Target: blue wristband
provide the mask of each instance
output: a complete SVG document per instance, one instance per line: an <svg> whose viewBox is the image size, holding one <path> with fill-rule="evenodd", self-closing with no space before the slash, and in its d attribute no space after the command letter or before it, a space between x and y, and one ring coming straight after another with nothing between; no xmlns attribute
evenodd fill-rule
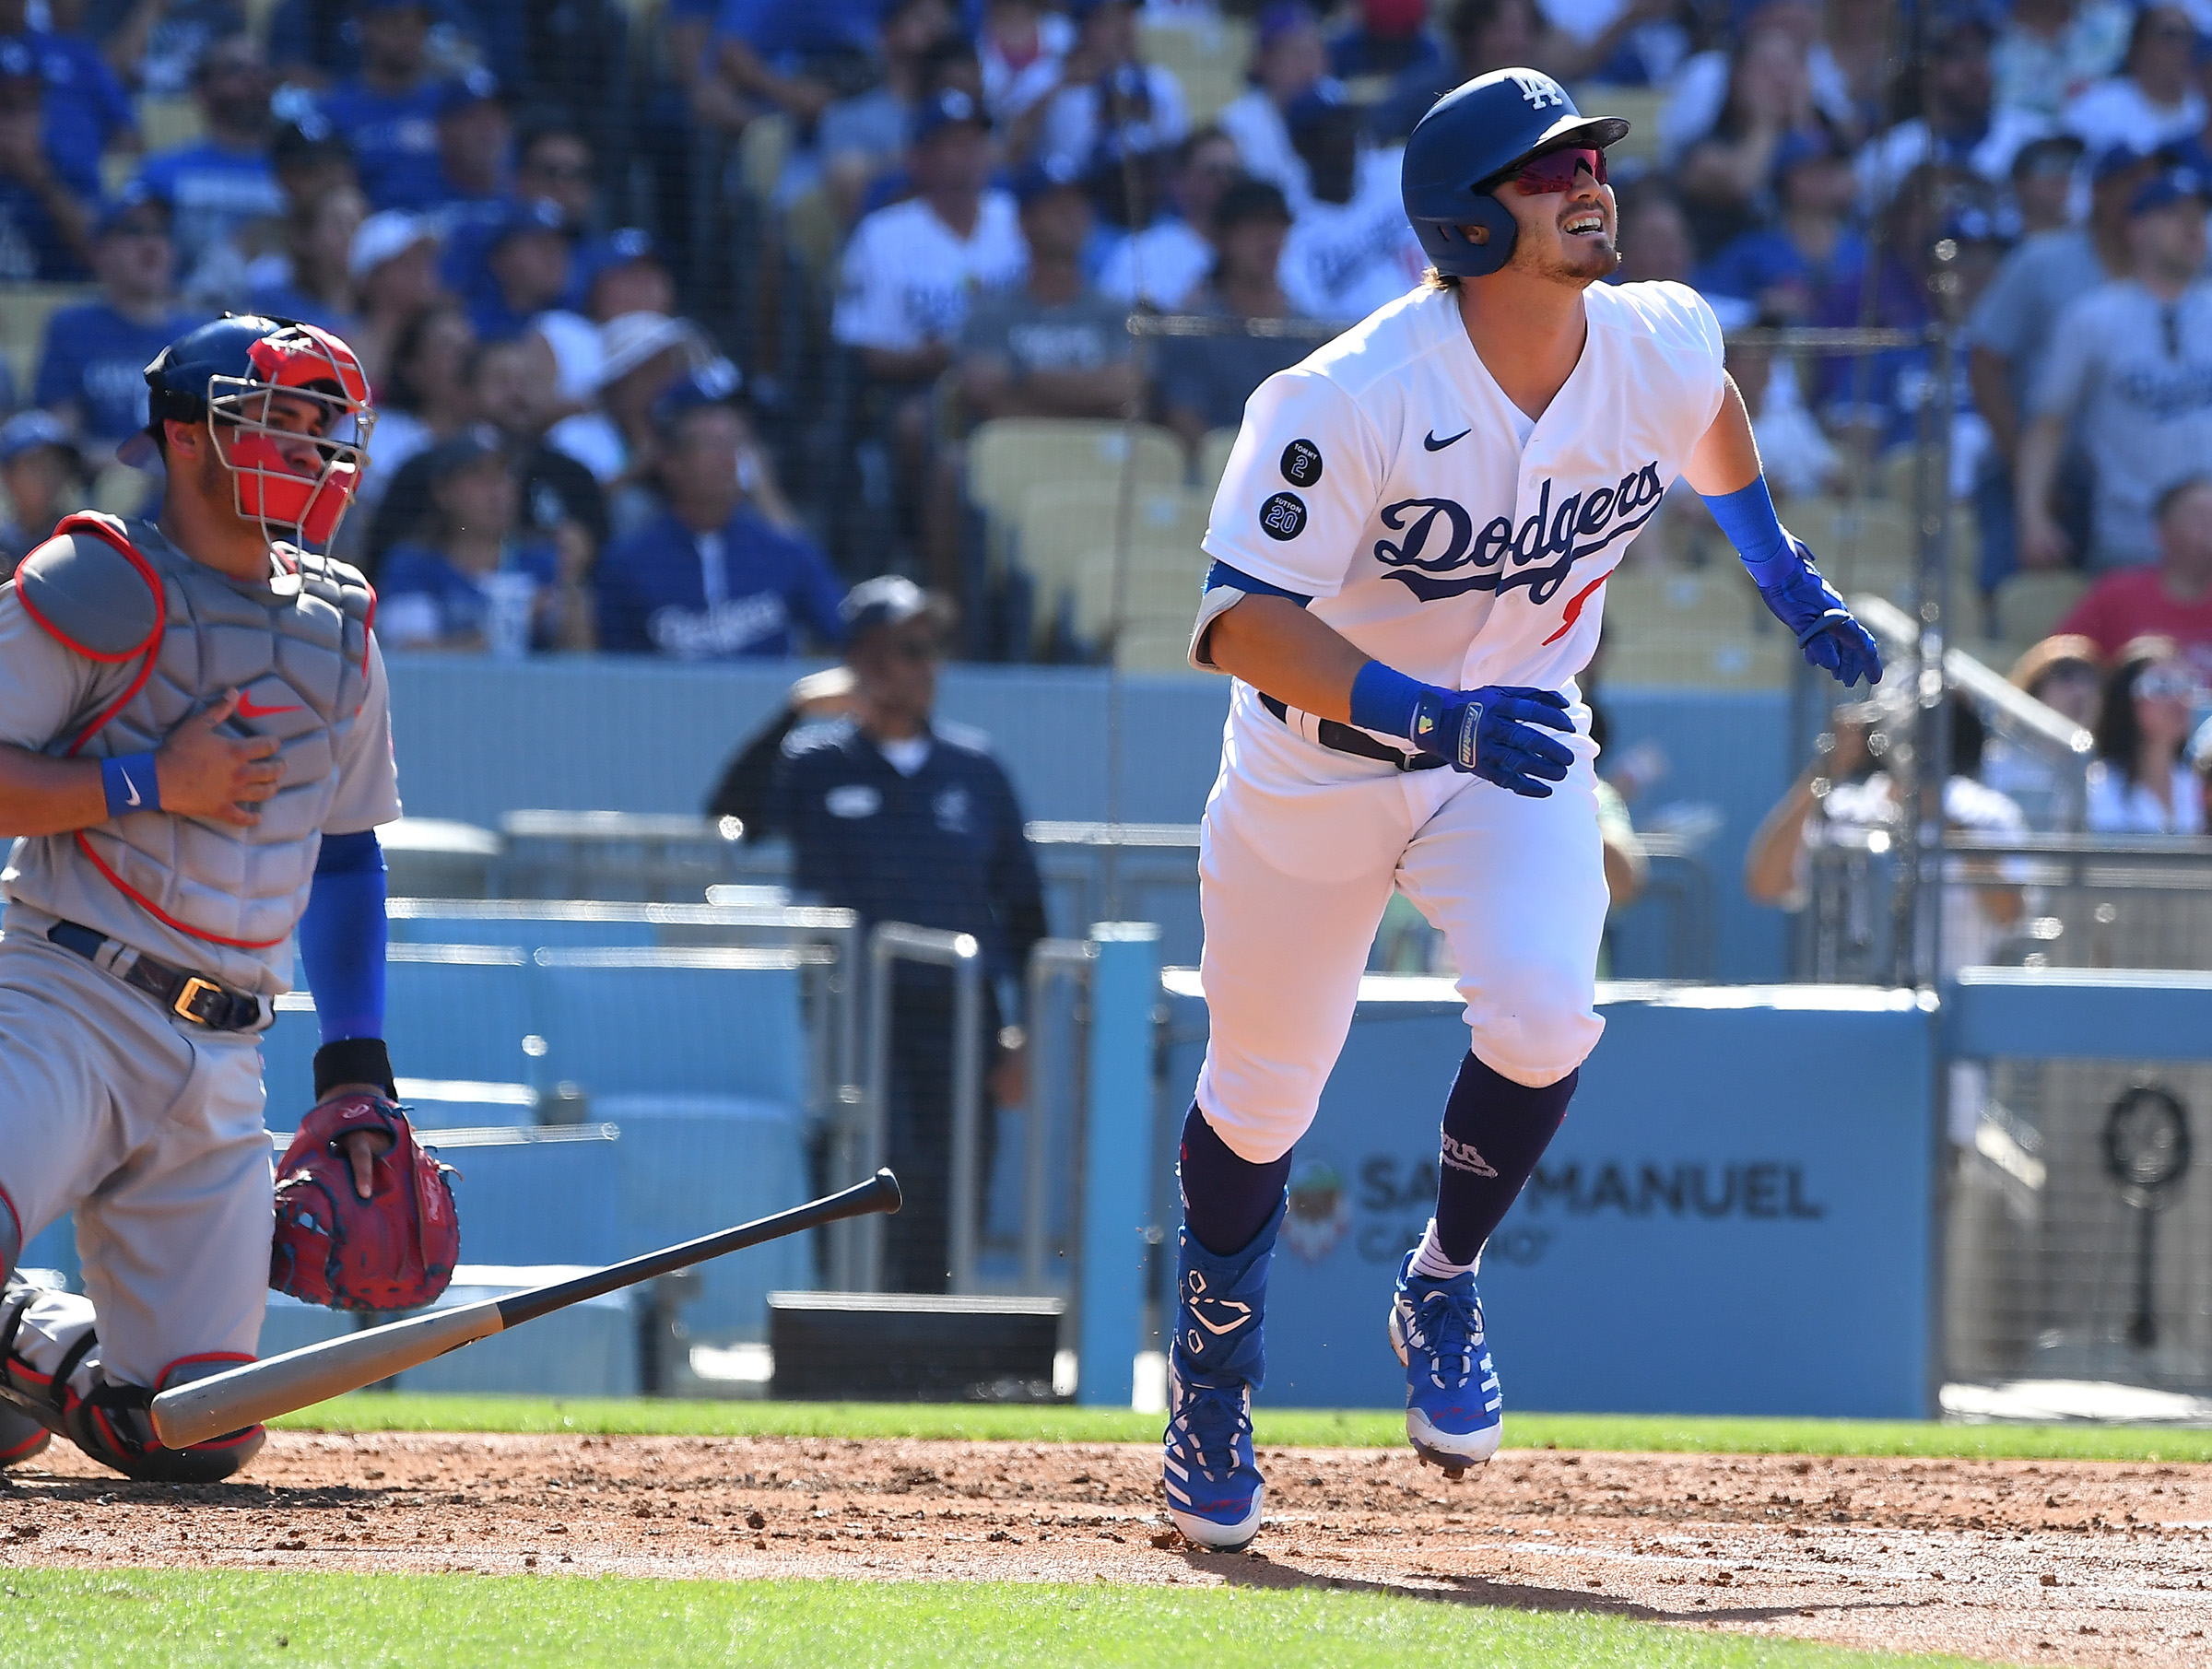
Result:
<svg viewBox="0 0 2212 1669"><path fill-rule="evenodd" d="M1796 571L1802 566L1780 521L1763 475L1749 485L1730 494L1705 497L1703 500L1755 581L1762 589Z"/></svg>
<svg viewBox="0 0 2212 1669"><path fill-rule="evenodd" d="M160 810L160 805L154 753L145 752L131 755L106 758L100 761L107 811L112 817L134 812Z"/></svg>
<svg viewBox="0 0 2212 1669"><path fill-rule="evenodd" d="M1413 741L1417 716L1423 699L1434 697L1431 688L1378 661L1370 661L1358 672L1350 693L1349 716L1353 725Z"/></svg>

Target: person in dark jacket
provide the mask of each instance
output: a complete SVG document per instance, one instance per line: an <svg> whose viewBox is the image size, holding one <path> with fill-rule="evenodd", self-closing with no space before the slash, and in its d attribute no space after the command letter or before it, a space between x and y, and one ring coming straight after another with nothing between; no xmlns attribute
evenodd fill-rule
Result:
<svg viewBox="0 0 2212 1669"><path fill-rule="evenodd" d="M791 838L795 885L801 895L857 911L866 926L891 921L974 935L982 947L985 1045L1001 1037L996 985L1018 981L1046 928L1040 876L1012 786L980 733L933 717L936 676L950 614L947 604L905 579L888 575L854 586L843 606L855 710L851 718L795 728L783 743L780 821ZM891 1006L888 1161L903 1183L906 1203L884 1228L884 1287L890 1290L944 1292L949 1275L954 984L950 970L900 963ZM1019 1100L1018 1056L986 1049L992 1100ZM978 1158L977 1197L984 1193L994 1144L986 1107Z"/></svg>

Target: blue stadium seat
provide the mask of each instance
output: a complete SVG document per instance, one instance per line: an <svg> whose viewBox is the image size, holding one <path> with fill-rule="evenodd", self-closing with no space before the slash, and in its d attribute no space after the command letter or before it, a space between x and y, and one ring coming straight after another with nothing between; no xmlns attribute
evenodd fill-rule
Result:
<svg viewBox="0 0 2212 1669"><path fill-rule="evenodd" d="M524 1052L524 1039L534 1030L525 953L517 948L461 944L392 946L387 969L386 1036L395 1071L411 1076L497 1082L535 1081L536 1062Z"/></svg>
<svg viewBox="0 0 2212 1669"><path fill-rule="evenodd" d="M560 911L559 906L535 912L500 908L495 904L464 913L394 914L389 919L389 937L394 944L443 943L505 946L531 952L538 948L649 947L655 943L655 926L646 920L610 919Z"/></svg>
<svg viewBox="0 0 2212 1669"><path fill-rule="evenodd" d="M465 1144L439 1141L437 1131L424 1131L425 1141L459 1173L452 1180L461 1230L461 1257L466 1263L508 1264L603 1264L645 1246L625 1247L617 1231L618 1138L594 1126L567 1129L485 1133Z"/></svg>
<svg viewBox="0 0 2212 1669"><path fill-rule="evenodd" d="M806 1037L800 1007L800 971L794 957L784 950L702 949L541 950L531 959L534 1029L547 1040L547 1053L539 1064L541 1082L575 1081L590 1094L636 1094L748 1096L796 1108L804 1098Z"/></svg>

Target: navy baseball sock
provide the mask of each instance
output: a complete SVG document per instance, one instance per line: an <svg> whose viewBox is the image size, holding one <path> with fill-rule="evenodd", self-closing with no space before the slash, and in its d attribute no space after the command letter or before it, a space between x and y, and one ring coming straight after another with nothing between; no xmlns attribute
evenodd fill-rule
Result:
<svg viewBox="0 0 2212 1669"><path fill-rule="evenodd" d="M1462 1064L1442 1117L1441 1158L1436 1213L1416 1261L1416 1272L1439 1279L1474 1265L1492 1231L1512 1205L1561 1124L1579 1077L1579 1068L1552 1085L1532 1089L1503 1077L1470 1052Z"/></svg>
<svg viewBox="0 0 2212 1669"><path fill-rule="evenodd" d="M1186 1226L1198 1245L1216 1257L1233 1257L1244 1251L1269 1223L1283 1203L1291 1159L1288 1153L1265 1165L1240 1158L1222 1140L1193 1101L1181 1139L1179 1169Z"/></svg>

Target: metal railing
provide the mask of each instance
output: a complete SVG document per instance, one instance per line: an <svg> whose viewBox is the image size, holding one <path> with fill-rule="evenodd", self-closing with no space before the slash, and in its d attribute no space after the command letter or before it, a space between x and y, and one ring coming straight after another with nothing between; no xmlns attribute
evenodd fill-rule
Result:
<svg viewBox="0 0 2212 1669"><path fill-rule="evenodd" d="M981 947L974 936L897 923L882 923L869 932L868 1062L863 1101L868 1119L866 1173L888 1162L891 1051L894 1008L890 993L895 962L902 960L953 969L955 979L952 1058L948 1253L952 1293L974 1292L979 1188L977 1167L982 1111ZM866 1235L862 1264L876 1289L882 1289L883 1245L880 1216L865 1218Z"/></svg>
<svg viewBox="0 0 2212 1669"><path fill-rule="evenodd" d="M1083 1127L1088 1024L1087 994L1098 949L1089 940L1045 939L1033 947L1028 970L1025 1015L1030 1047L1022 1220L1019 1241L1023 1287L1031 1295L1047 1292L1052 1174L1049 1164L1050 1104L1047 1098L1053 1087L1065 1087L1073 1099L1067 1128L1078 1134ZM1077 986L1077 999L1069 1013L1063 1051L1061 1031L1049 1023L1051 988L1064 980Z"/></svg>

